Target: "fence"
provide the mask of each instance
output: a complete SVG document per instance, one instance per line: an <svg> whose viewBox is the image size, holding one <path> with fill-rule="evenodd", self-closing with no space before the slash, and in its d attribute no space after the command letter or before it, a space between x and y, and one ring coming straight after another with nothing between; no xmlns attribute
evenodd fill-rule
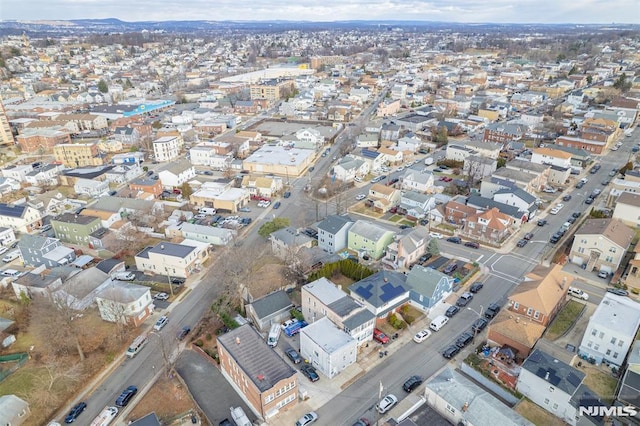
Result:
<svg viewBox="0 0 640 426"><path fill-rule="evenodd" d="M24 365L29 358L28 353L15 353L17 354L12 354L0 356L0 382L5 379L19 368Z"/></svg>
<svg viewBox="0 0 640 426"><path fill-rule="evenodd" d="M472 367L467 364L463 362L461 366L461 371L502 399L512 406L516 404L520 400L509 392L504 389L498 384L483 375Z"/></svg>

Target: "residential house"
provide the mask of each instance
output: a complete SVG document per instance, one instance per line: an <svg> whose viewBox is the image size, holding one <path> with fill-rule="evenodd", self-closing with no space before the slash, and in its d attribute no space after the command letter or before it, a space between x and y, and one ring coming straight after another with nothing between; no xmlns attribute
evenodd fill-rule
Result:
<svg viewBox="0 0 640 426"><path fill-rule="evenodd" d="M398 113L400 111L401 103L399 99L392 100L390 99L386 99L378 104L377 111L376 113L377 117L384 117L391 116Z"/></svg>
<svg viewBox="0 0 640 426"><path fill-rule="evenodd" d="M169 162L178 159L182 145L180 138L175 136L163 136L154 140L152 143L154 154L154 159L159 162Z"/></svg>
<svg viewBox="0 0 640 426"><path fill-rule="evenodd" d="M26 175L34 171L34 167L30 164L11 164L4 167L0 172L3 177L12 179L18 182L24 182L26 179Z"/></svg>
<svg viewBox="0 0 640 426"><path fill-rule="evenodd" d="M138 328L153 312L154 306L149 287L135 284L113 280L98 290L95 300L101 317L105 321L131 325Z"/></svg>
<svg viewBox="0 0 640 426"><path fill-rule="evenodd" d="M383 160L386 164L397 165L401 164L404 160L404 156L402 151L397 150L383 146L381 146L377 151L384 157Z"/></svg>
<svg viewBox="0 0 640 426"><path fill-rule="evenodd" d="M387 248L386 254L383 260L383 263L390 266L395 269L402 268L406 268L415 263L426 252L429 239L428 231L423 227L417 227L404 230L395 235L395 239Z"/></svg>
<svg viewBox="0 0 640 426"><path fill-rule="evenodd" d="M567 147L568 148L579 149L594 155L600 155L605 151L606 147L606 142L597 140L598 139L592 140L577 136L561 136L556 139L555 144L559 146Z"/></svg>
<svg viewBox="0 0 640 426"><path fill-rule="evenodd" d="M236 230L224 228L201 225L185 222L179 225L181 236L187 239L202 242L217 246L225 246L233 241L237 234Z"/></svg>
<svg viewBox="0 0 640 426"><path fill-rule="evenodd" d="M0 203L0 226L12 229L14 232L27 233L31 232L42 226L42 217L40 211L27 205L23 205Z"/></svg>
<svg viewBox="0 0 640 426"><path fill-rule="evenodd" d="M53 152L55 161L61 163L66 167L72 168L101 165L105 163L105 156L100 153L99 151L97 142L90 142L88 143L79 143L59 144L53 147Z"/></svg>
<svg viewBox="0 0 640 426"><path fill-rule="evenodd" d="M497 202L511 206L517 207L519 211L527 213L527 219L530 220L536 215L538 207L536 202L537 198L531 194L519 188L513 189L503 189L496 191L493 195L493 200Z"/></svg>
<svg viewBox="0 0 640 426"><path fill-rule="evenodd" d="M30 410L29 403L26 401L13 394L9 394L0 396L0 424L10 426L19 426L24 423L31 413Z"/></svg>
<svg viewBox="0 0 640 426"><path fill-rule="evenodd" d="M372 340L374 325L375 325L374 316L363 304L359 303L350 297L335 284L323 277L301 287L301 306L303 315L310 324L325 317L331 321L339 328L347 333L356 341L358 345L362 345Z"/></svg>
<svg viewBox="0 0 640 426"><path fill-rule="evenodd" d="M249 190L242 188L236 188L232 186L232 182L205 182L201 187L190 196L190 203L196 207L206 207L233 213L238 212L240 208L247 205L250 199Z"/></svg>
<svg viewBox="0 0 640 426"><path fill-rule="evenodd" d="M146 177L140 177L133 180L129 183L129 189L134 192L138 194L138 196L144 199L146 194L151 194L154 198L160 196L163 190L163 186L159 179L155 180L145 176Z"/></svg>
<svg viewBox="0 0 640 426"><path fill-rule="evenodd" d="M458 196L448 201L444 206L444 219L447 223L460 226L464 225L469 217L473 216L478 212L478 208L467 205L467 200L460 196Z"/></svg>
<svg viewBox="0 0 640 426"><path fill-rule="evenodd" d="M298 403L298 379L297 370L293 368L268 346L264 340L250 325L246 324L217 337L220 369L223 375L259 417L266 419L273 417L281 411L290 409Z"/></svg>
<svg viewBox="0 0 640 426"><path fill-rule="evenodd" d="M109 190L109 183L106 179L102 181L98 180L79 178L76 178L73 188L75 193L79 195L86 195L93 198L96 198L102 195L106 195Z"/></svg>
<svg viewBox="0 0 640 426"><path fill-rule="evenodd" d="M542 148L534 148L531 160L532 163L548 165L551 165L564 168L571 168L571 161L572 155L565 151L554 149L550 147L544 147Z"/></svg>
<svg viewBox="0 0 640 426"><path fill-rule="evenodd" d="M59 239L38 235L32 235L26 234L21 237L17 247L20 251L22 260L26 266L38 267L42 265L48 268L52 268L61 265L65 265L72 262L76 259L76 255L73 249L67 247L62 244Z"/></svg>
<svg viewBox="0 0 640 426"><path fill-rule="evenodd" d="M131 181L142 174L143 170L139 163L134 163L132 164L122 164L116 165L111 169L105 173L106 180L111 183L120 184L124 184Z"/></svg>
<svg viewBox="0 0 640 426"><path fill-rule="evenodd" d="M364 148L360 151L360 154L355 156L363 159L370 164L370 170L375 171L381 170L381 169L386 163L386 156L375 150Z"/></svg>
<svg viewBox="0 0 640 426"><path fill-rule="evenodd" d="M314 128L302 128L295 133L295 136L298 142L296 142L296 147L310 149L319 150L325 142L325 139L321 132Z"/></svg>
<svg viewBox="0 0 640 426"><path fill-rule="evenodd" d="M587 219L576 231L569 255L571 262L583 266L583 269L590 271L594 269L612 274L619 268L625 254L631 243L634 231L619 219L610 218L608 219Z"/></svg>
<svg viewBox="0 0 640 426"><path fill-rule="evenodd" d="M347 333L337 327L326 317L324 317L303 328L300 332L300 352L303 358L323 374L330 379L334 377L349 366L356 362L357 351L357 341Z"/></svg>
<svg viewBox="0 0 640 426"><path fill-rule="evenodd" d="M505 149L505 145L498 143L479 141L469 140L464 142L465 147L472 150L477 152L477 155L495 160L500 158L501 151ZM513 144L517 143L516 141L512 141L508 144Z"/></svg>
<svg viewBox="0 0 640 426"><path fill-rule="evenodd" d="M612 217L621 221L626 225L633 228L638 228L640 225L640 194L625 191L620 194L615 202L614 212Z"/></svg>
<svg viewBox="0 0 640 426"><path fill-rule="evenodd" d="M363 177L369 174L370 170L370 164L364 160L350 155L346 155L339 160L338 163L333 166L333 175L337 181L350 182L357 177Z"/></svg>
<svg viewBox="0 0 640 426"><path fill-rule="evenodd" d="M101 197L90 206L81 211L81 215L95 216L101 219L103 228L110 228L119 224L122 225L124 221L130 218L141 218L143 222L147 222L146 217L158 215L163 209L163 204L148 200L144 200L111 196Z"/></svg>
<svg viewBox="0 0 640 426"><path fill-rule="evenodd" d="M401 190L414 191L422 193L433 193L435 188L434 186L435 182L433 173L429 171L425 171L419 172L412 169L407 169L404 174L401 180Z"/></svg>
<svg viewBox="0 0 640 426"><path fill-rule="evenodd" d="M406 280L405 285L409 290L409 303L426 312L435 307L452 293L454 280L449 276L435 269L418 265L414 265L408 273Z"/></svg>
<svg viewBox="0 0 640 426"><path fill-rule="evenodd" d="M437 124L437 120L429 115L417 114L412 113L394 119L394 123L411 132L419 132L434 126ZM396 138L397 139L388 139L391 140L400 140Z"/></svg>
<svg viewBox="0 0 640 426"><path fill-rule="evenodd" d="M483 211L477 212L467 217L466 222L460 233L469 238L480 241L495 244L501 244L510 234L513 219L506 214L501 212L495 207Z"/></svg>
<svg viewBox="0 0 640 426"><path fill-rule="evenodd" d="M435 208L436 204L435 197L413 191L407 191L402 194L397 210L397 212L405 215L409 219L420 219L425 218L430 211Z"/></svg>
<svg viewBox="0 0 640 426"><path fill-rule="evenodd" d="M578 355L598 365L602 363L619 368L623 365L630 348L636 338L640 322L640 303L624 296L620 296L609 293L605 293L604 297L590 318L578 350Z"/></svg>
<svg viewBox="0 0 640 426"><path fill-rule="evenodd" d="M556 265L550 268L539 265L525 275L524 281L520 283L508 298L507 308L509 312L520 315L530 322L548 326L558 312L563 306L566 300L567 290L574 280L573 276L562 271L562 265Z"/></svg>
<svg viewBox="0 0 640 426"><path fill-rule="evenodd" d="M59 273L59 268L55 268L48 273L39 270L39 268L18 277L10 283L16 297L20 299L24 296L28 297L32 299L37 296L40 297L48 297L59 288L62 286L62 279L68 276ZM78 269L70 273L77 273Z"/></svg>
<svg viewBox="0 0 640 426"><path fill-rule="evenodd" d="M201 268L209 254L208 250L188 245L168 242L161 242L152 247L147 247L135 255L136 268L146 274L159 275L164 275L172 277L187 278Z"/></svg>
<svg viewBox="0 0 640 426"><path fill-rule="evenodd" d="M486 211L495 208L501 213L509 217L508 224L513 227L517 228L529 220L529 212L526 210L522 210L517 206L512 205L499 202L492 199L472 194L467 197L466 204L477 209ZM496 193L502 192L500 191Z"/></svg>
<svg viewBox="0 0 640 426"><path fill-rule="evenodd" d="M368 198L373 201L373 206L376 211L385 212L398 205L402 194L400 190L398 190L392 186L385 185L381 183L374 183L369 189Z"/></svg>
<svg viewBox="0 0 640 426"><path fill-rule="evenodd" d="M4 227L0 227L0 246L7 247L12 245L16 240L16 238L14 230L10 228Z"/></svg>
<svg viewBox="0 0 640 426"><path fill-rule="evenodd" d="M348 234L349 230L354 223L354 220L347 215L330 215L317 224L318 234L317 239L319 248L331 254L342 251L344 249L348 246Z"/></svg>
<svg viewBox="0 0 640 426"><path fill-rule="evenodd" d="M542 336L546 330L546 326L530 320L528 317L517 314L510 310L503 310L491 321L488 327L487 338L487 342L492 346L511 348L514 352L516 359L523 360L529 355L538 341Z"/></svg>
<svg viewBox="0 0 640 426"><path fill-rule="evenodd" d="M251 172L269 174L269 173L283 177L292 178L300 176L311 166L315 156L315 151L307 149L293 148L289 146L273 145L263 145L242 161L242 168Z"/></svg>
<svg viewBox="0 0 640 426"><path fill-rule="evenodd" d="M360 134L356 137L356 141L357 147L362 148L377 148L379 143L379 134L376 132L365 132Z"/></svg>
<svg viewBox="0 0 640 426"><path fill-rule="evenodd" d="M62 213L71 203L65 195L56 190L51 190L46 192L29 198L27 205L36 209L37 209L45 215L56 215Z"/></svg>
<svg viewBox="0 0 640 426"><path fill-rule="evenodd" d="M387 229L376 223L365 220L357 220L348 231L348 248L358 253L362 256L368 256L374 259L379 259L383 256L384 252L388 246L394 239L394 232Z"/></svg>
<svg viewBox="0 0 640 426"><path fill-rule="evenodd" d="M286 227L271 233L269 237L271 244L273 253L280 258L290 263L296 260L291 258L295 256L302 247L310 248L315 240L297 229L292 227Z"/></svg>
<svg viewBox="0 0 640 426"><path fill-rule="evenodd" d="M157 173L162 183L165 188L177 188L181 186L192 179L196 177L195 169L188 161L184 160L171 162L171 164Z"/></svg>
<svg viewBox="0 0 640 426"><path fill-rule="evenodd" d="M24 180L28 183L35 186L52 185L58 185L58 176L65 170L65 166L61 164L55 163L50 164L46 164L39 168L33 169L31 172L27 173Z"/></svg>
<svg viewBox="0 0 640 426"><path fill-rule="evenodd" d="M530 422L504 403L483 387L479 386L475 382L452 368L446 367L426 383L424 393L427 404L451 424L481 425L488 426L492 425L509 426L534 426Z"/></svg>
<svg viewBox="0 0 640 426"><path fill-rule="evenodd" d="M138 129L134 127L117 127L113 132L112 136L115 140L119 141L123 144L128 145L134 145L138 143L141 139L141 135Z"/></svg>
<svg viewBox="0 0 640 426"><path fill-rule="evenodd" d="M73 244L88 245L91 233L103 228L102 227L100 218L93 216L65 213L54 218L50 222L53 228L56 237L65 242Z"/></svg>
<svg viewBox="0 0 640 426"><path fill-rule="evenodd" d="M472 155L465 158L462 170L462 174L469 177L469 179L472 184L492 175L497 169L497 160L488 157L477 155Z"/></svg>
<svg viewBox="0 0 640 426"><path fill-rule="evenodd" d="M640 244L636 244L633 250L633 258L629 260L627 268L627 273L622 275L622 283L632 290L635 289L640 290Z"/></svg>
<svg viewBox="0 0 640 426"><path fill-rule="evenodd" d="M382 270L349 286L350 295L353 299L362 304L377 317L377 321L384 321L390 313L394 312L403 305L409 302L409 288L406 284L406 277L403 273L392 271Z"/></svg>
<svg viewBox="0 0 640 426"><path fill-rule="evenodd" d="M579 370L539 349L535 349L523 363L516 385L516 390L541 407L568 424L576 426L580 418L578 407L582 405L591 405L598 400L584 383L586 375L584 371ZM583 398L589 400L589 402L583 402Z"/></svg>
<svg viewBox="0 0 640 426"><path fill-rule="evenodd" d="M111 281L110 277L102 271L96 268L79 269L71 266L63 266L64 269L75 269L76 273L72 275L63 272L67 277L63 282L62 286L51 294L52 298L70 309L77 311L83 311L93 305L95 305L95 299L100 289L108 285Z"/></svg>
<svg viewBox="0 0 640 426"><path fill-rule="evenodd" d="M418 152L422 145L422 140L410 133L408 133L403 137L399 138L397 144L397 150L404 152L408 152L414 154Z"/></svg>
<svg viewBox="0 0 640 426"><path fill-rule="evenodd" d="M525 135L526 131L525 126L514 124L500 122L498 123L492 123L486 126L483 137L483 142L492 142L501 144L505 146L511 142L520 140Z"/></svg>
<svg viewBox="0 0 640 426"><path fill-rule="evenodd" d="M246 305L247 316L250 318L257 329L262 332L268 332L272 324L279 324L291 318L291 310L294 306L291 300L285 291L279 290L255 300Z"/></svg>
<svg viewBox="0 0 640 426"><path fill-rule="evenodd" d="M255 199L263 197L268 199L275 197L283 188L283 179L279 177L266 177L254 175L244 175L242 179L241 187L249 191L250 196Z"/></svg>
<svg viewBox="0 0 640 426"><path fill-rule="evenodd" d="M636 340L633 344L628 357L625 371L618 387L617 401L625 406L629 406L633 407L638 411L640 411L640 340Z"/></svg>

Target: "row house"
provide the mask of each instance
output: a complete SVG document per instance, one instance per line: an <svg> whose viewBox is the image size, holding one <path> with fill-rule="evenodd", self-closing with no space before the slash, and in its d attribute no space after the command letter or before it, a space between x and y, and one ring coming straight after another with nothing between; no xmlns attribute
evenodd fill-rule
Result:
<svg viewBox="0 0 640 426"><path fill-rule="evenodd" d="M521 125L505 123L493 123L488 125L485 129L483 137L483 142L492 142L500 144L504 146L512 142L521 140L524 136L526 132L526 128Z"/></svg>
<svg viewBox="0 0 640 426"><path fill-rule="evenodd" d="M482 212L477 212L467 217L463 227L460 232L464 235L471 239L496 244L501 244L511 233L512 218L494 207Z"/></svg>
<svg viewBox="0 0 640 426"><path fill-rule="evenodd" d="M570 153L560 150L554 149L550 147L534 148L533 151L531 161L532 163L556 166L558 167L569 168L571 167L571 159L572 155Z"/></svg>
<svg viewBox="0 0 640 426"><path fill-rule="evenodd" d="M138 128L126 126L127 127L117 127L112 133L111 137L125 145L135 145L139 143L142 137L140 132Z"/></svg>
<svg viewBox="0 0 640 426"><path fill-rule="evenodd" d="M99 151L97 142L90 142L88 143L81 143L59 144L53 147L53 152L55 161L61 163L65 166L70 168L90 166L101 165L105 164L105 158Z"/></svg>
<svg viewBox="0 0 640 426"><path fill-rule="evenodd" d="M137 163L126 165L123 164L114 166L114 167L105 173L106 179L109 182L119 184L124 184L130 181L143 174L143 168Z"/></svg>
<svg viewBox="0 0 640 426"><path fill-rule="evenodd" d="M376 113L377 117L385 117L392 116L396 114L400 111L401 106L401 102L398 98L394 100L386 99L381 102L378 105Z"/></svg>
<svg viewBox="0 0 640 426"><path fill-rule="evenodd" d="M70 134L68 131L54 130L24 130L26 131L16 137L16 143L19 145L22 152L27 153L50 152L55 145L71 142Z"/></svg>
<svg viewBox="0 0 640 426"><path fill-rule="evenodd" d="M333 254L344 250L348 245L348 234L349 230L354 223L354 220L347 215L330 215L317 224L318 234L317 239L318 247L329 254Z"/></svg>
<svg viewBox="0 0 640 426"><path fill-rule="evenodd" d="M466 222L468 218L476 214L478 209L467 205L465 200L461 197L457 197L447 202L444 206L444 219L447 223L459 226L461 226Z"/></svg>
<svg viewBox="0 0 640 426"><path fill-rule="evenodd" d="M155 197L160 196L163 191L163 186L160 180L156 180L144 176L142 177L136 178L130 181L128 188L132 191L138 193L151 194Z"/></svg>
<svg viewBox="0 0 640 426"><path fill-rule="evenodd" d="M58 185L58 176L65 170L65 166L63 164L55 163L50 163L34 169L30 172L26 174L24 181L29 184L34 186L49 185Z"/></svg>

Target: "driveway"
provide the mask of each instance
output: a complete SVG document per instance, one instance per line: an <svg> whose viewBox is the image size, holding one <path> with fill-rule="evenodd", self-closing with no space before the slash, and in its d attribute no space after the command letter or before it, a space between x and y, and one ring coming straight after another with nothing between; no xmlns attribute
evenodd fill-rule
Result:
<svg viewBox="0 0 640 426"><path fill-rule="evenodd" d="M192 350L184 350L176 362L176 370L186 384L191 394L205 414L210 424L217 425L224 419L231 419L230 407L241 406L251 421L255 421L256 417L243 400L223 376L219 369L201 355Z"/></svg>

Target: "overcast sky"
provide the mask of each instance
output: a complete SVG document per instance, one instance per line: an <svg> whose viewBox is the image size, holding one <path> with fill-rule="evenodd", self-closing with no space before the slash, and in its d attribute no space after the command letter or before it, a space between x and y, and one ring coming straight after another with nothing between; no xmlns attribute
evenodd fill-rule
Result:
<svg viewBox="0 0 640 426"><path fill-rule="evenodd" d="M640 23L640 1L634 0L413 0L189 0L0 0L0 20L41 20L95 18L117 18L124 21L207 20L279 20L302 21L378 20L414 20L460 22L533 23Z"/></svg>

